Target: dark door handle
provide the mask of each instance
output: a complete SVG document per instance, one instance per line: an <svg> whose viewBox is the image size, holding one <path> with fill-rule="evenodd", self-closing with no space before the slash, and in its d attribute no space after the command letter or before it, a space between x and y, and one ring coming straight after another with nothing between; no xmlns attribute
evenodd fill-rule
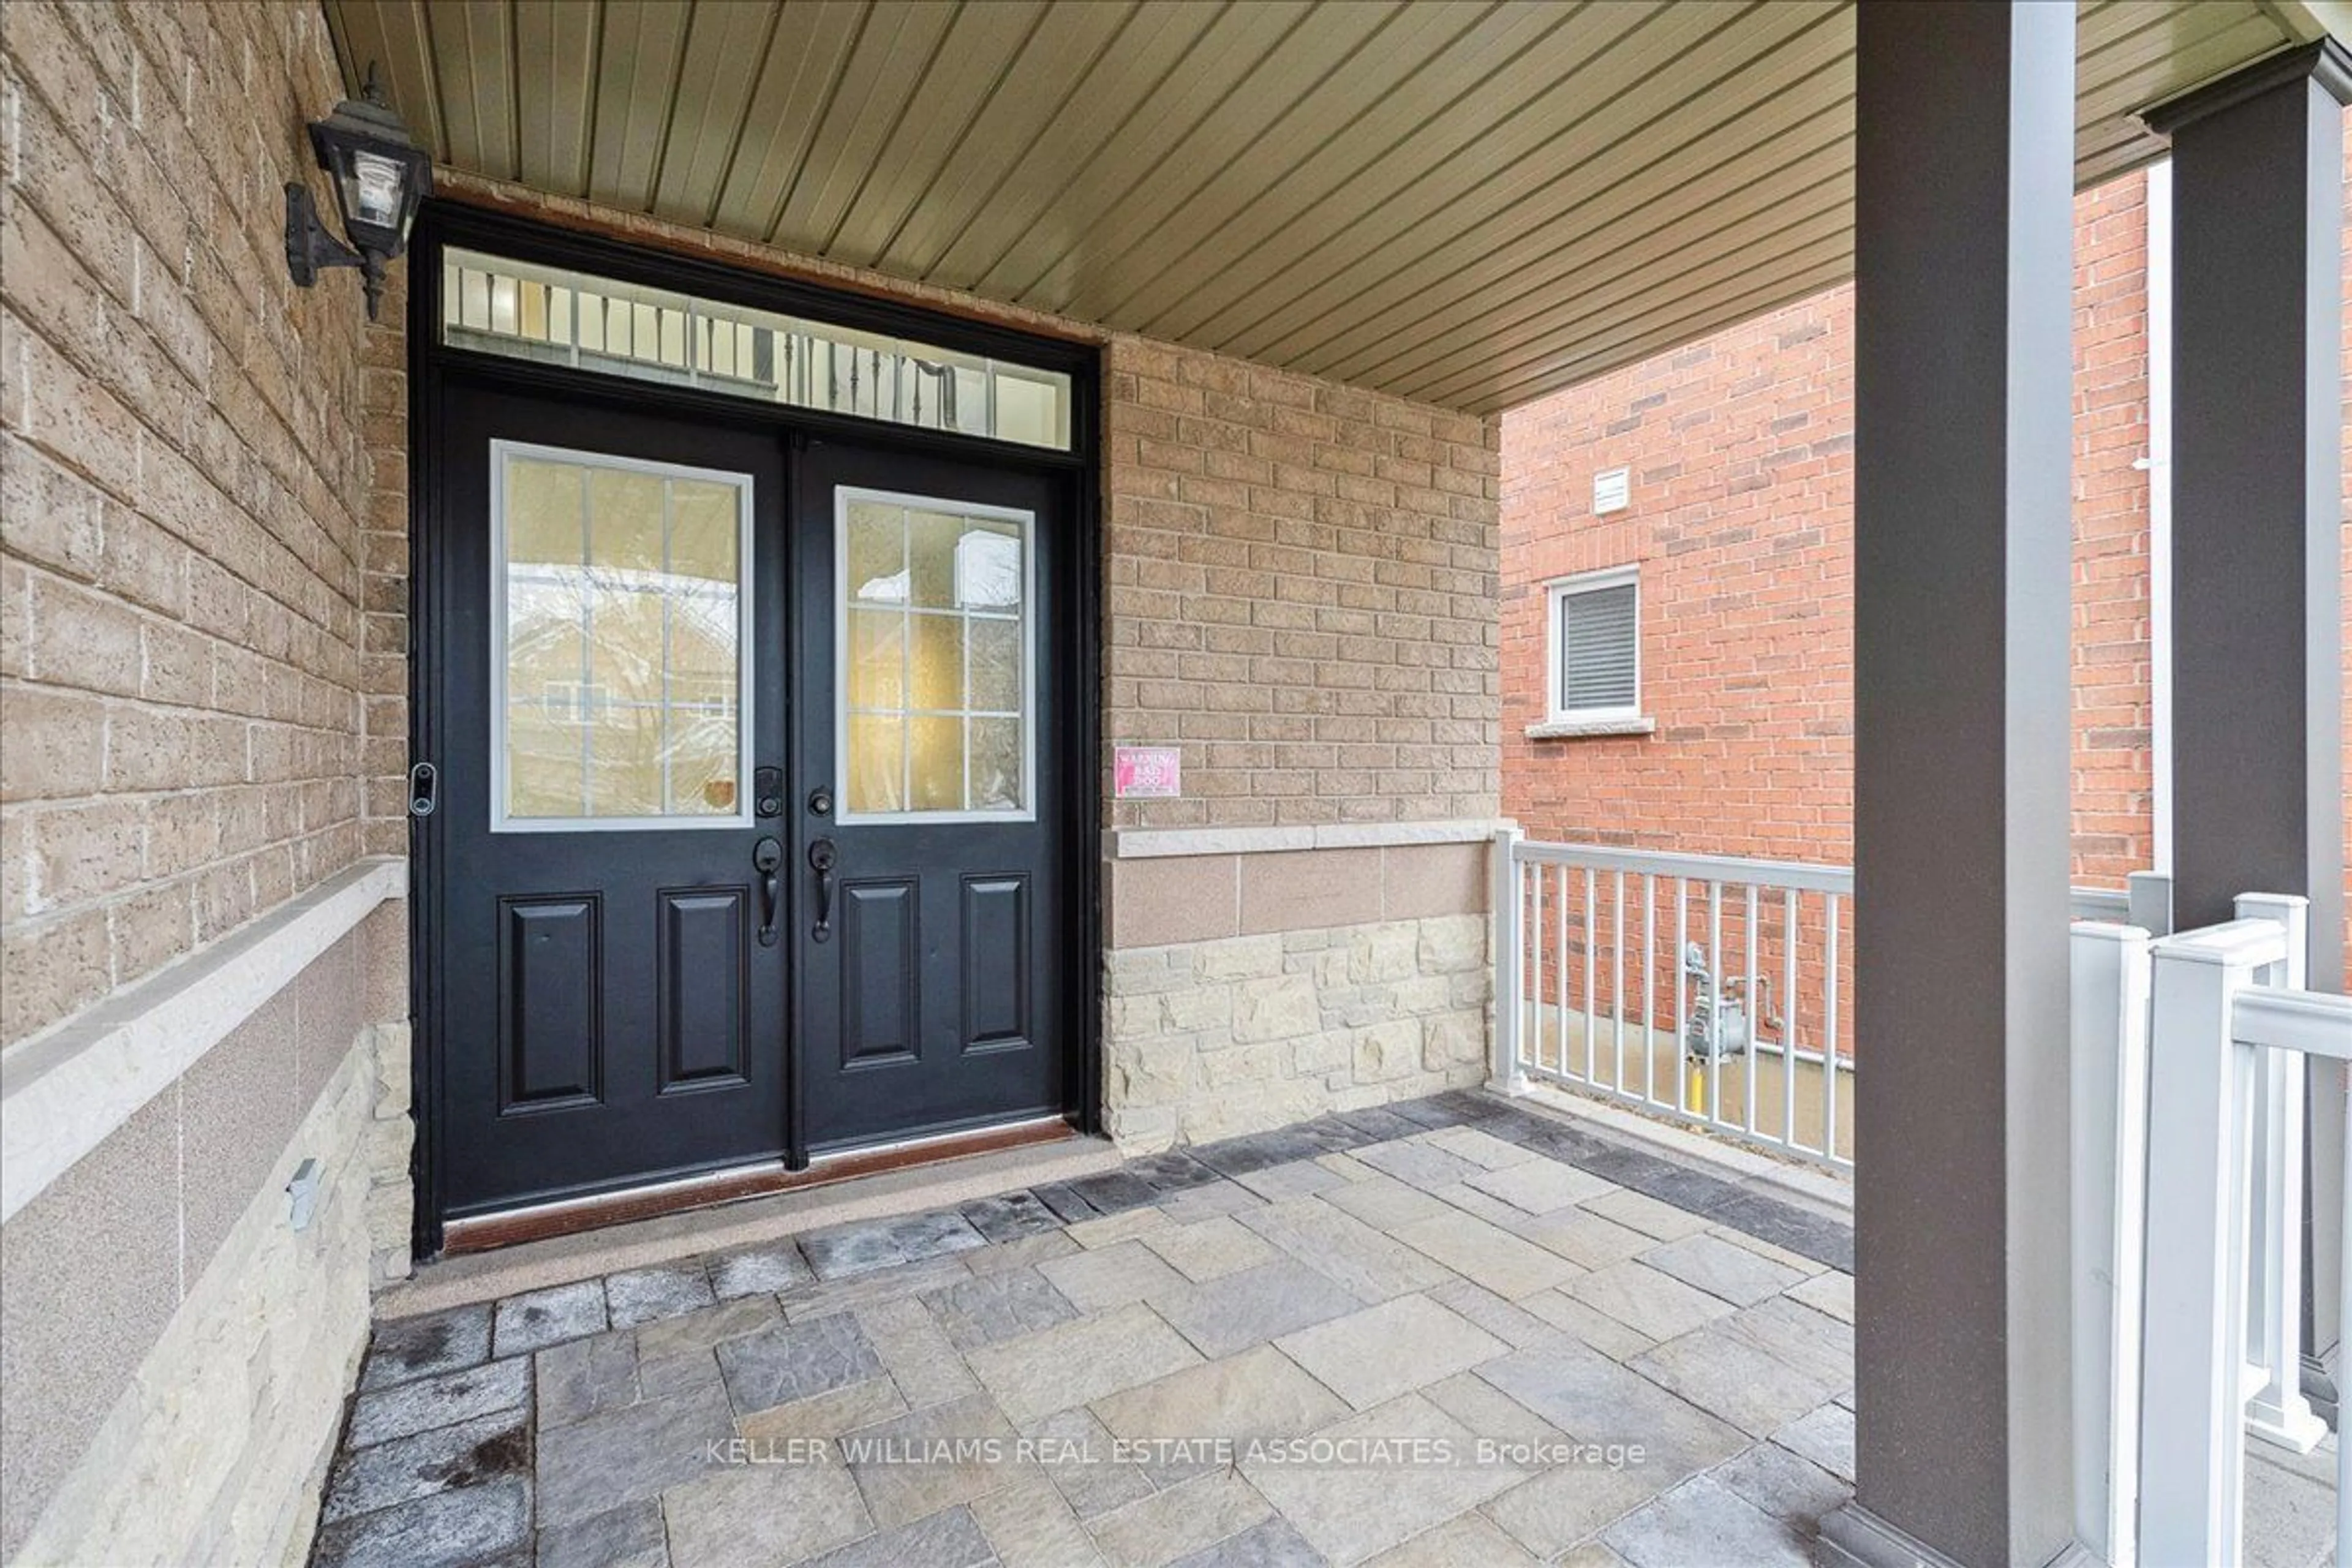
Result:
<svg viewBox="0 0 2352 1568"><path fill-rule="evenodd" d="M757 933L758 943L763 947L775 945L777 939L776 926L780 896L779 872L784 858L783 848L777 837L761 837L753 847L753 866L761 875L763 903L762 922Z"/></svg>
<svg viewBox="0 0 2352 1568"><path fill-rule="evenodd" d="M828 941L831 934L831 914L837 853L835 845L828 838L819 838L810 843L807 858L810 866L816 875L817 898L813 939L820 942Z"/></svg>

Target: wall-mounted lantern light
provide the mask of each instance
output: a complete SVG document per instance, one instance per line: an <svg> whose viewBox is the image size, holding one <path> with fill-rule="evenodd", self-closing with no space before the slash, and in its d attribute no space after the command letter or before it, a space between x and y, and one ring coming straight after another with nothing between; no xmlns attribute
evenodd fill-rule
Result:
<svg viewBox="0 0 2352 1568"><path fill-rule="evenodd" d="M308 126L319 165L328 174L350 245L339 241L324 228L306 184L288 183L286 243L289 269L296 285L309 289L321 269L353 266L362 270L370 320L377 319L386 263L403 254L417 207L432 189L430 155L414 144L405 126L388 104L372 62L362 99L341 100L329 118Z"/></svg>

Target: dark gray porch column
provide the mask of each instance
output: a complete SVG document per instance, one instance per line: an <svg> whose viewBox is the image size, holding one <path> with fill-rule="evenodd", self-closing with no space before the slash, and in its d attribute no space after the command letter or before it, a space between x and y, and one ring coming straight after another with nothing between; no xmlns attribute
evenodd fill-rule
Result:
<svg viewBox="0 0 2352 1568"><path fill-rule="evenodd" d="M2176 929L2228 921L2241 891L2294 892L2311 898L2314 981L2334 990L2343 973L2341 549L2343 102L2352 92L2352 59L2331 41L2277 57L2149 113L2150 125L2172 138L2174 197L2173 664Z"/></svg>
<svg viewBox="0 0 2352 1568"><path fill-rule="evenodd" d="M1857 1105L1857 1497L1823 1526L1825 1561L2040 1566L2071 1542L2067 1205L2069 433L2074 6L1939 0L1858 10L1856 377L1856 1056L1866 1064Z"/></svg>
<svg viewBox="0 0 2352 1568"><path fill-rule="evenodd" d="M2274 58L2163 106L2146 118L2174 142L2173 694L2175 921L2179 930L2228 919L2240 891L2299 893L2311 899L2309 973L2315 988L2339 990L2344 973L2341 574L2343 104L2352 94L2352 59L2332 40ZM2335 1344L2342 1126L2340 1095L2312 1094L2305 1288L2318 1331L2303 1347L2309 1358Z"/></svg>

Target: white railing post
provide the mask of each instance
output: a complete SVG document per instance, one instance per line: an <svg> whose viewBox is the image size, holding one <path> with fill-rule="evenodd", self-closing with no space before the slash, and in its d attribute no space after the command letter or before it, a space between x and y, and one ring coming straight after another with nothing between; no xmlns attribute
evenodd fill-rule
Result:
<svg viewBox="0 0 2352 1568"><path fill-rule="evenodd" d="M2343 1556L2342 1542L2352 1539L2352 1447L2346 1445L2343 1435L2344 1407L2340 1392L2337 1418L2338 1447L2336 1462L2336 1537L2338 1560ZM2339 1302L2352 1301L2352 1214L2346 1214L2339 1233ZM2341 1061L2335 1064L2336 1075L2343 1084L2344 1108L2347 1126L2352 1126L2352 1069ZM2344 1184L2339 1190L2352 1202L2352 1137L2346 1138L2341 1173Z"/></svg>
<svg viewBox="0 0 2352 1568"><path fill-rule="evenodd" d="M2300 1453L2309 1452L2326 1433L2326 1426L2309 1405L2301 1389L2305 1062L2292 1052L2270 1051L2255 1069L2252 1160L2252 1272L2247 1356L2263 1382L2248 1407L2248 1426L2252 1435ZM2308 940L2308 900L2291 895L2245 894L2234 902L2239 919L2276 921L2284 931L2285 954L2275 973L2262 977L2269 984L2298 990L2305 985Z"/></svg>
<svg viewBox="0 0 2352 1568"><path fill-rule="evenodd" d="M2138 927L2081 921L2071 928L2071 1068L2074 1459L2076 1535L2108 1568L2129 1568L2135 1561L2141 1315L2141 1260L2146 1236L2147 1089L2150 937Z"/></svg>
<svg viewBox="0 0 2352 1568"><path fill-rule="evenodd" d="M2126 878L2126 899L2128 910L2128 922L2157 937L2172 934L2172 880L2168 873L2148 870L2129 873Z"/></svg>
<svg viewBox="0 0 2352 1568"><path fill-rule="evenodd" d="M2146 1252L2137 1545L2140 1561L2154 1564L2235 1563L2242 1552L2245 1428L2244 1356L2247 1290L2248 1108L2254 1053L2233 1038L2234 1000L2281 952L2282 933L2274 922L2237 921L2158 941L2153 945L2148 1132L2147 1212L2162 1229L2162 1242Z"/></svg>
<svg viewBox="0 0 2352 1568"><path fill-rule="evenodd" d="M2301 973L2308 959L2288 942L2308 934L2293 917L2295 912L2280 900L2242 899L2241 905L2288 916L2284 920L2242 920L2236 928L2269 933L2272 941L2269 953L2252 962L2269 965L2268 983L2247 986L2237 994L2231 1007L2232 1036L2240 1049L2263 1058L2284 1057L2302 1067L2325 1060L2340 1072L2352 1062L2352 997L2309 991L2280 982L2283 975ZM2337 1542L2352 1541L2352 1447L2340 1445L2336 1460ZM2352 1288L2352 1247L2347 1245L2340 1284ZM2338 1215L2337 1240L2352 1244L2352 1228ZM2326 1087L2330 1095L2347 1095L2347 1087L2340 1078ZM2346 1174L2352 1174L2352 1150L2347 1150Z"/></svg>
<svg viewBox="0 0 2352 1568"><path fill-rule="evenodd" d="M1523 900L1517 847L1522 835L1517 826L1505 826L1496 831L1491 850L1493 918L1494 1022L1493 1055L1488 1088L1513 1097L1526 1092L1528 1082L1519 1045L1525 1009L1522 967L1525 943Z"/></svg>

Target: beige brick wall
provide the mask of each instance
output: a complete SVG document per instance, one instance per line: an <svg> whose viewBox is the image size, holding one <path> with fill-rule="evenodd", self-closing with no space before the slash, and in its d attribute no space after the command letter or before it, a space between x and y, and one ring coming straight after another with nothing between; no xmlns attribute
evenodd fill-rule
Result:
<svg viewBox="0 0 2352 1568"><path fill-rule="evenodd" d="M362 355L360 433L369 481L362 499L359 543L362 625L358 688L362 698L358 768L362 851L371 855L406 855L408 848L408 605L410 566L408 513L407 265L396 264L388 279L380 321L368 324Z"/></svg>
<svg viewBox="0 0 2352 1568"><path fill-rule="evenodd" d="M362 854L362 686L394 628L370 617L362 598L370 466L362 408L383 388L362 376L363 309L354 279L337 273L309 292L292 286L282 257L282 182L317 176L302 127L341 95L321 13L310 5L107 5L16 0L0 8L0 1044L27 1037L317 882Z"/></svg>
<svg viewBox="0 0 2352 1568"><path fill-rule="evenodd" d="M364 691L399 691L404 564L370 552L373 483L396 514L403 433L377 416L398 407L399 339L367 333L361 289L348 272L298 290L283 262L283 183L319 180L303 127L343 94L320 11L313 5L102 5L12 0L0 7L0 1045L22 1044L328 879L369 849L361 780L367 725L403 718L367 707ZM369 1285L406 1268L405 911L392 905L344 936L8 1217L0 1242L0 1557L81 1562L299 1560L349 1374L364 1338ZM283 1186L304 1157L328 1173L313 1225L291 1229Z"/></svg>
<svg viewBox="0 0 2352 1568"><path fill-rule="evenodd" d="M1111 802L1116 826L1276 826L1492 817L1497 810L1499 424L1160 343L1122 337L1112 342L1107 365L1107 741L1181 746L1185 795L1176 800Z"/></svg>

